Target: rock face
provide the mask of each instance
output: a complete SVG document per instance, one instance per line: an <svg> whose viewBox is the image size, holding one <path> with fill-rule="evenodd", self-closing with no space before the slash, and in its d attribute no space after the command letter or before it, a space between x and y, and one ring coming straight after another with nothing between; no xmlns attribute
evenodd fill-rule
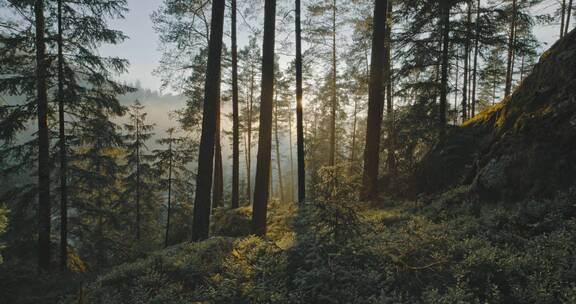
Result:
<svg viewBox="0 0 576 304"><path fill-rule="evenodd" d="M488 199L516 200L528 197L547 196L553 195L556 191L568 188L576 184L576 31L572 31L543 54L533 71L522 83L510 98L476 116L462 126L451 130L445 142L434 147L423 160L415 176L417 191L429 193L440 191L462 184L468 184L481 196Z"/></svg>

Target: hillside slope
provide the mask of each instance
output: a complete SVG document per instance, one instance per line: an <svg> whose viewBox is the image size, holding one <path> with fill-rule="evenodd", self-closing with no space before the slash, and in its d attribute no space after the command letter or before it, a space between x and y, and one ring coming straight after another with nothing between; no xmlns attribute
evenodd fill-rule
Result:
<svg viewBox="0 0 576 304"><path fill-rule="evenodd" d="M481 113L460 127L453 129L445 142L436 146L424 159L416 175L416 188L421 192L432 192L441 191L459 184L472 184L477 193L485 198L492 199L518 200L526 197L551 196L559 190L563 190L573 185L576 178L576 31L572 31L542 55L541 59L532 72L509 98Z"/></svg>

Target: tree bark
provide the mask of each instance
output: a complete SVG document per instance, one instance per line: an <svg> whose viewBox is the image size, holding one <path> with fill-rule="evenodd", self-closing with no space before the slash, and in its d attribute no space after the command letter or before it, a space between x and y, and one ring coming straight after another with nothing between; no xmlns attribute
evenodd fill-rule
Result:
<svg viewBox="0 0 576 304"><path fill-rule="evenodd" d="M256 175L254 195L252 223L252 232L258 236L266 236L266 231L267 205L269 197L269 192L271 153L271 135L272 113L274 86L274 57L276 0L265 0L265 7L264 34L263 43L262 74L259 137L258 146Z"/></svg>
<svg viewBox="0 0 576 304"><path fill-rule="evenodd" d="M281 202L285 202L283 183L281 166L281 162L280 143L278 132L278 96L276 92L276 99L274 107L274 127L275 141L276 159L277 163L278 181L278 185L279 197Z"/></svg>
<svg viewBox="0 0 576 304"><path fill-rule="evenodd" d="M293 137L292 128L293 130L292 123L293 125L292 118L292 112L290 108L289 111L289 120L288 118L289 133L288 140L289 138L289 143L290 171L290 202L294 202L294 171L294 167L293 146Z"/></svg>
<svg viewBox="0 0 576 304"><path fill-rule="evenodd" d="M68 219L67 215L68 203L67 174L67 157L66 144L65 121L64 78L64 64L63 47L62 0L58 0L57 7L57 22L58 32L57 37L58 59L58 70L57 74L58 82L58 104L59 126L59 144L60 178L60 268L63 272L67 269L68 257Z"/></svg>
<svg viewBox="0 0 576 304"><path fill-rule="evenodd" d="M455 87L454 100L454 104L456 115L454 115L454 122L455 126L457 124L458 112L458 97L459 77L459 51L460 50L456 49L455 60L456 64L455 73L456 71Z"/></svg>
<svg viewBox="0 0 576 304"><path fill-rule="evenodd" d="M510 26L510 30L508 42L508 50L507 67L505 87L505 97L508 97L511 93L512 80L513 72L513 62L515 43L515 32L517 16L517 0L513 0L512 4L512 8Z"/></svg>
<svg viewBox="0 0 576 304"><path fill-rule="evenodd" d="M395 153L396 145L393 103L392 69L391 65L392 53L392 22L393 2L388 0L387 7L387 12L386 35L385 39L386 47L385 67L386 97L387 103L388 143L388 152L387 165L389 174L393 179L396 174L396 158Z"/></svg>
<svg viewBox="0 0 576 304"><path fill-rule="evenodd" d="M468 90L469 80L469 68L470 46L471 18L472 14L471 9L471 0L467 0L467 15L466 32L465 43L464 66L464 75L462 97L462 120L463 122L467 120L469 116L468 113L469 109L468 100L469 88Z"/></svg>
<svg viewBox="0 0 576 304"><path fill-rule="evenodd" d="M38 261L40 270L45 271L49 271L51 262L50 246L51 224L50 178L50 165L48 119L47 74L46 50L45 37L44 0L36 0L34 4L36 28L35 38L36 52L36 82L37 104L38 128L38 196L39 210Z"/></svg>
<svg viewBox="0 0 576 304"><path fill-rule="evenodd" d="M571 17L572 19L572 14L573 0L570 0L567 9L567 14L566 18L565 27L564 33L566 34L568 33L570 28L569 28Z"/></svg>
<svg viewBox="0 0 576 304"><path fill-rule="evenodd" d="M383 78L385 55L386 18L387 14L387 1L375 0L373 24L372 48L369 91L368 111L364 159L363 178L362 199L369 200L377 198L378 194L378 183L379 155L381 132L381 128L384 106L384 85Z"/></svg>
<svg viewBox="0 0 576 304"><path fill-rule="evenodd" d="M172 173L172 163L173 155L172 144L173 132L171 129L169 132L169 148L168 153L169 153L168 176L168 190L167 213L167 217L165 235L165 239L164 246L166 249L169 245L170 222L171 218L171 207Z"/></svg>
<svg viewBox="0 0 576 304"><path fill-rule="evenodd" d="M233 115L233 153L232 176L232 187L231 208L239 208L239 131L238 88L238 66L237 43L237 0L231 0L231 31L232 63L232 93Z"/></svg>
<svg viewBox="0 0 576 304"><path fill-rule="evenodd" d="M140 152L139 123L139 119L140 115L139 110L136 110L136 120L135 124L136 124L135 128L136 136L136 240L140 240L140 219L141 215L140 204Z"/></svg>
<svg viewBox="0 0 576 304"><path fill-rule="evenodd" d="M330 134L330 139L329 162L329 166L334 166L336 162L335 160L336 154L336 125L337 101L337 71L336 34L336 0L333 0L332 15L332 98L331 111Z"/></svg>
<svg viewBox="0 0 576 304"><path fill-rule="evenodd" d="M302 61L301 38L301 4L300 0L295 0L295 25L296 29L295 33L296 37L296 98L297 104L296 108L297 122L297 147L298 169L298 202L302 204L305 200L305 163L303 117L303 111L302 100L303 96L302 79Z"/></svg>
<svg viewBox="0 0 576 304"><path fill-rule="evenodd" d="M193 227L191 240L195 241L207 240L209 233L210 209L210 198L212 183L212 175L214 151L217 111L220 101L219 94L221 67L221 57L225 0L214 0L212 3L211 26L210 32L209 51L206 75L202 130L198 160L198 170L196 186L196 192L193 217Z"/></svg>
<svg viewBox="0 0 576 304"><path fill-rule="evenodd" d="M477 3L476 21L475 40L474 60L473 69L473 75L472 96L471 100L472 104L472 110L471 108L472 113L471 117L474 117L476 113L476 101L477 79L477 72L478 62L479 48L480 14L480 0L478 0Z"/></svg>
<svg viewBox="0 0 576 304"><path fill-rule="evenodd" d="M253 110L255 79L255 72L251 67L251 75L250 94L248 107L247 140L247 196L249 201L252 195L251 166L251 159L252 137L252 128Z"/></svg>
<svg viewBox="0 0 576 304"><path fill-rule="evenodd" d="M450 22L450 7L448 3L442 1L440 5L442 10L442 38L443 42L442 59L442 68L440 104L439 105L439 137L440 141L444 141L446 130L446 107L448 87L448 82L449 44Z"/></svg>
<svg viewBox="0 0 576 304"><path fill-rule="evenodd" d="M561 39L564 35L565 31L565 27L566 9L566 0L562 0L561 9L561 18L560 33L560 37Z"/></svg>
<svg viewBox="0 0 576 304"><path fill-rule="evenodd" d="M220 136L221 134L221 116L220 105L216 111L217 113L216 118L215 147L214 172L213 199L212 201L213 207L223 207L223 172L222 153Z"/></svg>

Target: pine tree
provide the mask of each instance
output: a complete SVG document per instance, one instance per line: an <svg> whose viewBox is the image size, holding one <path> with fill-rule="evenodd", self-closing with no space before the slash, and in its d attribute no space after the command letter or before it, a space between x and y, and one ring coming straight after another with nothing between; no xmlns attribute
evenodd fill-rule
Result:
<svg viewBox="0 0 576 304"><path fill-rule="evenodd" d="M504 82L506 73L505 66L505 62L500 55L502 51L497 48L493 48L490 53L483 68L480 72L480 83L482 99L485 99L485 101L489 101L493 105L495 104L499 97L498 93L502 83Z"/></svg>
<svg viewBox="0 0 576 304"><path fill-rule="evenodd" d="M45 26L44 9L44 0L36 0L34 6L36 30L35 44L36 54L36 83L37 105L38 141L38 195L39 211L38 260L40 269L46 271L50 271L51 254L50 249L51 227L51 209L50 186L50 159L49 150L50 148L48 122L48 98L47 89L48 65L46 59Z"/></svg>
<svg viewBox="0 0 576 304"><path fill-rule="evenodd" d="M155 178L156 174L151 165L153 156L146 153L148 149L146 143L153 135L152 131L155 125L151 124L146 124L146 113L142 104L137 99L133 104L129 106L128 115L129 122L124 124L125 136L126 164L125 165L126 176L124 182L126 189L124 193L124 197L130 204L127 210L134 210L134 220L133 222L136 242L141 240L143 224L146 224L145 231L145 235L150 236L150 226L154 224L156 184Z"/></svg>
<svg viewBox="0 0 576 304"><path fill-rule="evenodd" d="M257 81L260 75L258 72L258 66L261 62L261 57L260 50L255 37L249 37L249 44L242 49L239 53L239 62L242 64L239 79L242 85L245 89L244 96L245 106L240 118L242 128L242 132L245 136L244 147L246 170L246 198L250 202L252 194L252 155L253 139L257 130L254 125L256 124L259 118L258 113L258 104L255 100L259 93L257 86Z"/></svg>
<svg viewBox="0 0 576 304"><path fill-rule="evenodd" d="M266 229L267 207L269 195L271 148L272 120L274 80L274 56L275 34L275 24L276 4L276 0L265 0L265 6L262 68L262 75L259 134L256 175L253 206L252 225L252 231L255 235L262 236L266 235Z"/></svg>
<svg viewBox="0 0 576 304"><path fill-rule="evenodd" d="M198 169L194 207L194 212L192 236L192 241L200 241L208 238L209 231L210 211L210 196L212 185L212 175L216 126L216 117L219 106L221 59L223 28L225 0L215 0L212 4L212 14L211 16L207 67L206 71L203 112L202 132L198 160Z"/></svg>
<svg viewBox="0 0 576 304"><path fill-rule="evenodd" d="M166 204L165 209L166 219L164 231L164 247L168 247L176 240L172 237L174 229L182 228L177 226L182 224L181 222L174 226L174 214L178 207L186 203L184 197L190 192L187 179L192 173L188 167L192 161L196 149L190 149L196 146L183 136L178 136L176 128L169 128L166 132L167 136L157 140L157 143L163 148L152 151L155 159L154 168L159 174L162 191L166 196Z"/></svg>
<svg viewBox="0 0 576 304"><path fill-rule="evenodd" d="M301 30L301 4L300 0L295 0L295 29L296 57L295 61L296 83L296 98L297 136L298 171L298 202L303 203L305 199L306 188L305 174L306 176L305 167L304 140L303 114L302 97L303 99L302 76L302 63Z"/></svg>
<svg viewBox="0 0 576 304"><path fill-rule="evenodd" d="M239 208L239 144L240 138L239 104L238 89L238 65L237 42L237 4L236 0L231 0L231 35L232 57L232 96L233 118L233 149L232 180L232 185L231 208Z"/></svg>
<svg viewBox="0 0 576 304"><path fill-rule="evenodd" d="M378 194L378 176L381 128L382 118L384 107L384 79L383 75L386 53L385 44L387 16L387 1L375 1L374 7L373 30L370 75L368 112L366 137L364 155L362 199L371 200L377 198Z"/></svg>
<svg viewBox="0 0 576 304"><path fill-rule="evenodd" d="M113 263L121 263L121 259L113 261L109 257L118 256L120 248L125 247L125 238L119 238L128 227L122 208L121 200L122 196L121 178L123 169L120 165L122 156L123 139L120 133L120 128L109 119L114 118L114 113L95 108L86 113L84 120L73 129L71 135L71 143L76 147L71 155L70 168L70 201L76 212L70 217L71 233L78 242L78 251L87 263L96 269L101 269Z"/></svg>

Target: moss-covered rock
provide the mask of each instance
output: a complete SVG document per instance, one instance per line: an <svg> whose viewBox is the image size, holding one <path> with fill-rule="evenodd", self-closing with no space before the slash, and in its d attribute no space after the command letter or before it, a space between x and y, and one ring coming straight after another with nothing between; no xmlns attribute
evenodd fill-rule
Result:
<svg viewBox="0 0 576 304"><path fill-rule="evenodd" d="M526 197L551 196L559 190L568 189L576 180L576 31L572 31L557 43L543 55L533 71L510 97L474 117L460 127L453 128L445 141L432 149L424 159L414 177L417 192L440 192L460 184L471 184L476 192L486 199L519 200Z"/></svg>

